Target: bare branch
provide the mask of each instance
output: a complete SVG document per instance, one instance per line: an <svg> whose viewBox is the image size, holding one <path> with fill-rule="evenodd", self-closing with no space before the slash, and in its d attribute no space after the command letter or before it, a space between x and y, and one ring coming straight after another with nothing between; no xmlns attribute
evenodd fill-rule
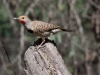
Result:
<svg viewBox="0 0 100 75"><path fill-rule="evenodd" d="M89 0L90 4L91 4L97 8L100 9L100 5L98 5L94 2L91 0Z"/></svg>
<svg viewBox="0 0 100 75"><path fill-rule="evenodd" d="M35 2L30 5L27 9L25 13L25 15L28 15L31 10L32 12L33 8L42 0L35 0Z"/></svg>

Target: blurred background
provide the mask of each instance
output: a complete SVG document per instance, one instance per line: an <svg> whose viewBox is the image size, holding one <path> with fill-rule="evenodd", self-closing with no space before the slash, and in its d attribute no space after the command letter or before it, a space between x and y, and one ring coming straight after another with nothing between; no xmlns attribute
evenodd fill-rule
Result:
<svg viewBox="0 0 100 75"><path fill-rule="evenodd" d="M70 33L64 33L64 32L51 36L50 39L55 41L57 45L58 50L62 56L63 60L64 60L67 67L70 72L74 75L100 75L100 0L0 0L0 45L0 75L14 75L9 62L6 54L4 48L6 48L7 52L15 71L17 75L25 75L23 70L25 67L23 60L24 54L24 53L28 48L29 46L33 44L33 42L37 40L38 39L37 37L32 35L25 30L24 29L23 25L17 21L11 19L11 18L20 16L21 15L27 15L33 20L38 20L51 23L62 26L67 29L74 29L77 31Z"/></svg>

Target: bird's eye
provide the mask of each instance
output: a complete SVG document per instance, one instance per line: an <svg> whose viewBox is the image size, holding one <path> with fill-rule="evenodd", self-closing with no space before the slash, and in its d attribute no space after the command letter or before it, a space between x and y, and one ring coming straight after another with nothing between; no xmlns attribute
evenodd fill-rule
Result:
<svg viewBox="0 0 100 75"><path fill-rule="evenodd" d="M21 18L24 19L24 17Z"/></svg>

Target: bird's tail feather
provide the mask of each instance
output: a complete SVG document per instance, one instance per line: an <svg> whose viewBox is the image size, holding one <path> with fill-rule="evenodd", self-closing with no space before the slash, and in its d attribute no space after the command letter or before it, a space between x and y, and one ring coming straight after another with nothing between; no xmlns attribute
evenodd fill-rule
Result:
<svg viewBox="0 0 100 75"><path fill-rule="evenodd" d="M63 31L69 32L73 32L75 30L64 29L60 29Z"/></svg>

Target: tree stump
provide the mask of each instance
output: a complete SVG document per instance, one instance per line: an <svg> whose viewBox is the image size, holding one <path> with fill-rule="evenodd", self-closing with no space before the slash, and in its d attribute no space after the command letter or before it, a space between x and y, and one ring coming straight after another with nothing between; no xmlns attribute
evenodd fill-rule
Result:
<svg viewBox="0 0 100 75"><path fill-rule="evenodd" d="M53 41L46 39L46 41L43 46L44 47L39 48L37 51L36 46L37 44L38 46L41 42L41 39L38 39L34 44L34 45L29 47L27 51L25 52L24 59L25 61L26 69L25 71L27 75L71 75L71 74L68 70L65 64L64 65L64 61L63 61L61 56L58 52L56 46L56 45Z"/></svg>

